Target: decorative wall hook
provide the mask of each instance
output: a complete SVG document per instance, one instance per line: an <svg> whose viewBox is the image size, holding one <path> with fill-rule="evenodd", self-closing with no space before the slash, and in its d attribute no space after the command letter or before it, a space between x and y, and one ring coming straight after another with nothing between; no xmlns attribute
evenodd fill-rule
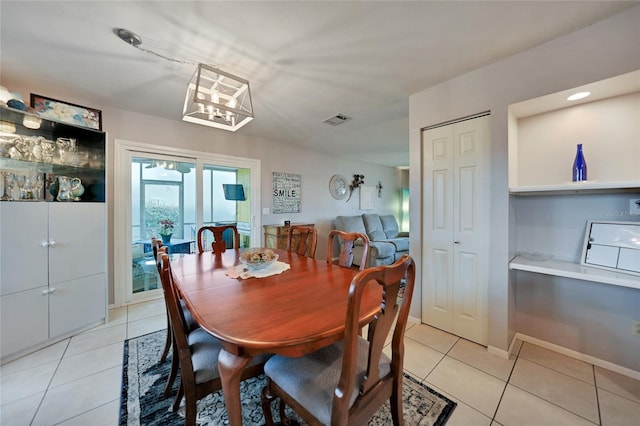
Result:
<svg viewBox="0 0 640 426"><path fill-rule="evenodd" d="M354 174L353 176L353 180L349 187L350 191L349 196L346 201L347 202L349 201L354 190L358 188L364 184L364 175L360 174Z"/></svg>

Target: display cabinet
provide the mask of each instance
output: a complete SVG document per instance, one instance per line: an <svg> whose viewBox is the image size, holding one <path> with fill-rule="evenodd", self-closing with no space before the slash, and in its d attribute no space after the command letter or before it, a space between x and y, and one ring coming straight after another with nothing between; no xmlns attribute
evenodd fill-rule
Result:
<svg viewBox="0 0 640 426"><path fill-rule="evenodd" d="M92 129L41 118L36 115L0 106L0 201L46 201L60 200L78 202L105 202L105 133Z"/></svg>
<svg viewBox="0 0 640 426"><path fill-rule="evenodd" d="M4 362L106 321L107 313L105 175L105 132L44 119L32 114L0 106L0 211L0 354Z"/></svg>

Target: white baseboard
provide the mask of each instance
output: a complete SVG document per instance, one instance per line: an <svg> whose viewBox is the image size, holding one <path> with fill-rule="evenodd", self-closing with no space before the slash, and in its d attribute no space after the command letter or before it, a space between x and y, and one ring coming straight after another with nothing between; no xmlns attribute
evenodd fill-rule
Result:
<svg viewBox="0 0 640 426"><path fill-rule="evenodd" d="M491 346L487 346L487 352L505 359L509 359L511 352Z"/></svg>
<svg viewBox="0 0 640 426"><path fill-rule="evenodd" d="M636 380L640 380L640 372L591 356L533 337L519 333L516 333L509 347L508 354L511 354L516 345L518 340L525 342L531 343L544 348L597 366L632 378Z"/></svg>

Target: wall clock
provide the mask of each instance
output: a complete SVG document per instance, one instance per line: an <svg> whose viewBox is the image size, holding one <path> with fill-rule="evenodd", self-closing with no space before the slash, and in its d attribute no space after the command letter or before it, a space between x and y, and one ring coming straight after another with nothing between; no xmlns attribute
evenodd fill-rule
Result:
<svg viewBox="0 0 640 426"><path fill-rule="evenodd" d="M346 180L343 176L339 175L334 175L330 180L329 186L329 190L331 195L334 199L340 200L344 198L347 194L348 190L348 184Z"/></svg>

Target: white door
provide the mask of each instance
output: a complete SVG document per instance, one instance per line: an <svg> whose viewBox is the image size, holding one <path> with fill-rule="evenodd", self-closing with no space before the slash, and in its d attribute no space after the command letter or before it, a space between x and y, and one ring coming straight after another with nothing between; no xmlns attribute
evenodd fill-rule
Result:
<svg viewBox="0 0 640 426"><path fill-rule="evenodd" d="M481 344L487 344L487 293L488 289L487 258L488 218L487 213L488 180L489 117L485 116L423 131L423 227L423 322Z"/></svg>

